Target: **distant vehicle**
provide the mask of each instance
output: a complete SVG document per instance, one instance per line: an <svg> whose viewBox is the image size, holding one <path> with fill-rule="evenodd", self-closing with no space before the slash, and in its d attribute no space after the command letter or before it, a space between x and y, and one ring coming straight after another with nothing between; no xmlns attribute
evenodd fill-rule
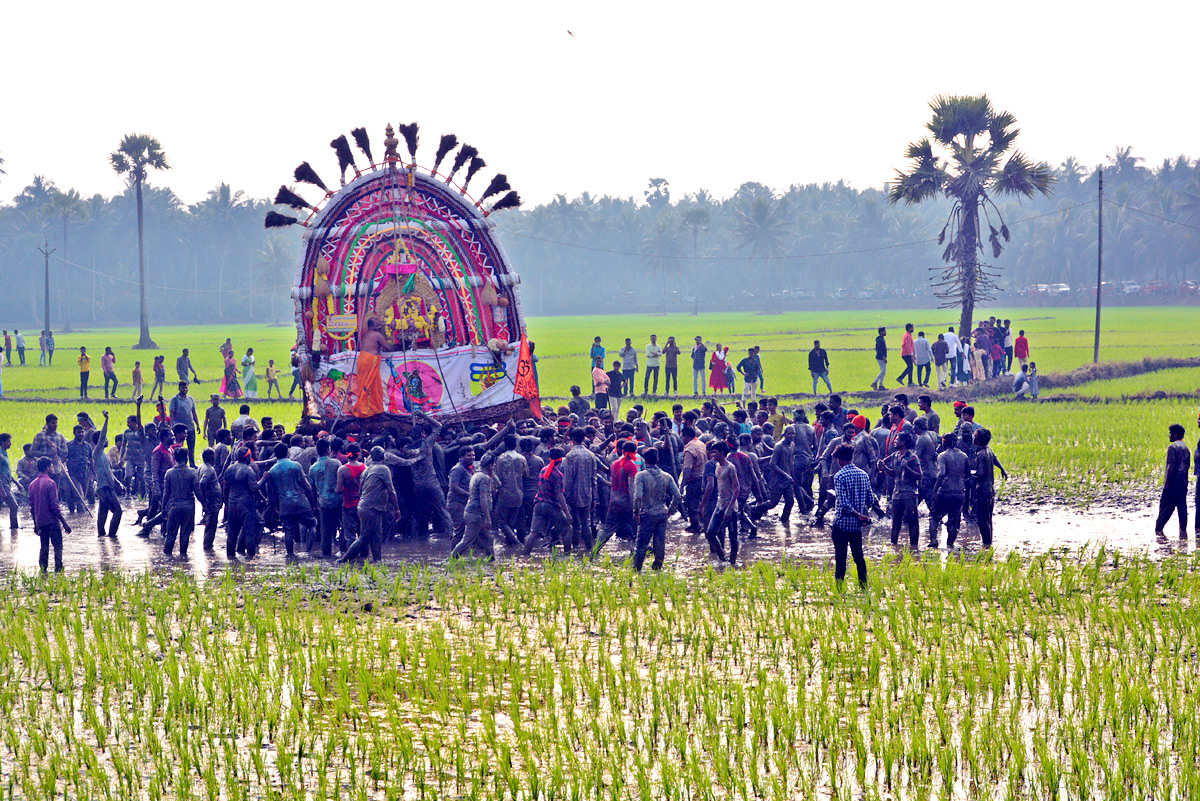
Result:
<svg viewBox="0 0 1200 801"><path fill-rule="evenodd" d="M1055 283L1048 286L1048 294L1055 296L1060 296L1070 294L1071 288L1067 283Z"/></svg>
<svg viewBox="0 0 1200 801"><path fill-rule="evenodd" d="M816 297L813 291L806 289L798 289L789 291L793 300L808 302L815 301Z"/></svg>
<svg viewBox="0 0 1200 801"><path fill-rule="evenodd" d="M857 298L860 300L878 300L878 294L872 290L861 290L857 292Z"/></svg>
<svg viewBox="0 0 1200 801"><path fill-rule="evenodd" d="M1200 294L1200 285L1193 281L1185 280L1178 285L1178 293L1181 295L1193 295Z"/></svg>
<svg viewBox="0 0 1200 801"><path fill-rule="evenodd" d="M1133 281L1126 281L1122 283L1122 294L1129 295L1141 293L1141 285Z"/></svg>
<svg viewBox="0 0 1200 801"><path fill-rule="evenodd" d="M1029 294L1032 296L1040 296L1049 294L1049 285L1045 284L1036 284L1029 287Z"/></svg>
<svg viewBox="0 0 1200 801"><path fill-rule="evenodd" d="M1141 294L1152 295L1166 294L1168 291L1168 286L1165 281L1155 280L1142 285L1141 290Z"/></svg>

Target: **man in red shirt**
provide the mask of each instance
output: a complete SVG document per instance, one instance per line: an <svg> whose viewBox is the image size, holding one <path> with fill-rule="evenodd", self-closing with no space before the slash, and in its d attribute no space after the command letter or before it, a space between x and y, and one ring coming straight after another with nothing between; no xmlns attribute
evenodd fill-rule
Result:
<svg viewBox="0 0 1200 801"><path fill-rule="evenodd" d="M1014 341L1014 355L1018 360L1022 368L1026 368L1030 352L1029 345L1024 330L1020 330L1018 336Z"/></svg>
<svg viewBox="0 0 1200 801"><path fill-rule="evenodd" d="M636 534L633 516L633 486L639 467L637 460L637 443L632 440L626 440L620 444L622 456L615 461L610 469L610 479L611 485L609 505L602 534L595 546L593 554L597 554L614 534L632 541Z"/></svg>
<svg viewBox="0 0 1200 801"><path fill-rule="evenodd" d="M360 459L361 449L357 443L350 443L346 448L348 461L337 470L336 491L343 497L343 509L341 523L341 533L342 541L338 542L339 549L345 552L351 543L357 540L360 529L358 515L361 487L361 475L367 467Z"/></svg>
<svg viewBox="0 0 1200 801"><path fill-rule="evenodd" d="M905 332L902 339L901 351L901 355L906 367L905 371L901 373L897 380L903 386L907 379L907 386L914 386L913 378L915 347L913 335L914 327L912 323L905 324Z"/></svg>
<svg viewBox="0 0 1200 801"><path fill-rule="evenodd" d="M52 462L48 457L40 457L37 463L38 475L31 483L28 492L33 515L35 528L40 540L39 564L42 572L48 572L49 547L53 544L56 572L63 572L62 553L63 544L62 537L63 531L70 534L71 528L61 513L57 484L49 474Z"/></svg>

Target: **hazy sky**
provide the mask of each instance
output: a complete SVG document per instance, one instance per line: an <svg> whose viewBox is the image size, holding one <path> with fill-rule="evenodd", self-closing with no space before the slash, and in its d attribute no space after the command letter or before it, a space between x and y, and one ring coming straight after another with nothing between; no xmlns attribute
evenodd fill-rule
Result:
<svg viewBox="0 0 1200 801"><path fill-rule="evenodd" d="M222 180L259 197L274 192L300 161L310 160L327 182L337 178L330 138L367 125L379 153L384 123L418 121L423 134L419 162L429 166L438 135L449 131L479 148L489 167L476 182L502 170L529 205L582 191L640 196L650 176L667 177L676 196L702 188L723 196L748 179L774 186L845 179L857 187L878 186L891 177L906 143L922 134L930 98L939 93L985 93L1019 118L1024 151L1057 166L1069 154L1096 165L1118 145L1131 145L1150 165L1177 154L1200 155L1200 103L1196 102L1195 34L1200 25L1197 2L1113 4L1018 2L942 6L896 3L434 2L116 2L7 3L0 32L0 60L5 78L0 118L1 198L9 199L37 174L88 194L122 191L107 158L125 132L144 132L159 137L174 169L156 179L192 203Z"/></svg>

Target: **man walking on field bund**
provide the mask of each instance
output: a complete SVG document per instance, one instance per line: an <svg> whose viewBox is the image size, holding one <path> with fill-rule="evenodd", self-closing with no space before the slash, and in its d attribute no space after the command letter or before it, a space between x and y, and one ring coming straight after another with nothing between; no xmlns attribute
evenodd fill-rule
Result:
<svg viewBox="0 0 1200 801"><path fill-rule="evenodd" d="M817 395L818 380L823 380L829 392L834 393L829 378L830 362L826 351L821 346L819 340L814 340L812 349L808 355L808 366L813 382L813 395ZM776 435L780 434L777 428Z"/></svg>

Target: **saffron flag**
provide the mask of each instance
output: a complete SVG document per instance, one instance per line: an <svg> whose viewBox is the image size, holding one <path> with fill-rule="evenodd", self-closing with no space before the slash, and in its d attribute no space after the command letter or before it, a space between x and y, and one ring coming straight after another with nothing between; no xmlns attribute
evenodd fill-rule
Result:
<svg viewBox="0 0 1200 801"><path fill-rule="evenodd" d="M522 332L516 378L513 391L515 395L525 398L529 401L531 411L538 420L542 418L538 386L535 377L532 357L526 333Z"/></svg>

